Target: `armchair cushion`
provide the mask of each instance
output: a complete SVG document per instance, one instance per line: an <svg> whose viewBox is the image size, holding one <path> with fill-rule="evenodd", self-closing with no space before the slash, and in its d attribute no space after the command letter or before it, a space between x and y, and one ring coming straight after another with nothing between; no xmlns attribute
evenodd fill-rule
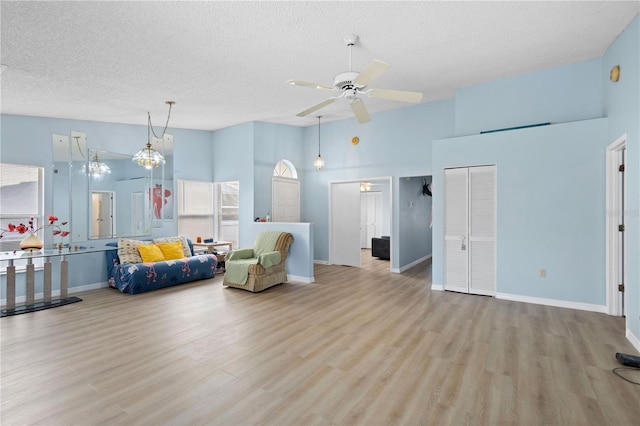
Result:
<svg viewBox="0 0 640 426"><path fill-rule="evenodd" d="M226 260L227 261L245 259L249 259L254 257L254 253L253 249L239 249L232 251L227 255Z"/></svg>
<svg viewBox="0 0 640 426"><path fill-rule="evenodd" d="M263 253L258 256L257 263L262 265L264 268L268 268L281 262L281 253L278 251L273 251L271 252Z"/></svg>
<svg viewBox="0 0 640 426"><path fill-rule="evenodd" d="M253 254L257 257L262 254L267 252L271 252L275 250L276 244L278 239L283 232L277 231L265 231L259 233L254 244L253 250L255 254Z"/></svg>

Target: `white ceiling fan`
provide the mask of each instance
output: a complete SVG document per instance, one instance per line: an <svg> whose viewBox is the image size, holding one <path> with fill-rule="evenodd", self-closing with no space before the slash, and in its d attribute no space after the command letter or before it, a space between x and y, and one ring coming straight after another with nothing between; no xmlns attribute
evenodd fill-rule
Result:
<svg viewBox="0 0 640 426"><path fill-rule="evenodd" d="M331 104L342 97L347 99L358 122L362 124L369 122L371 118L362 100L358 95L366 95L370 97L405 102L418 103L422 100L423 94L418 92L371 88L367 88L371 82L387 71L390 66L382 61L374 60L361 72L351 71L351 49L359 39L358 35L346 35L344 40L349 48L349 71L338 74L334 79L333 86L298 80L288 80L287 84L341 92L338 96L331 97L295 115L304 117Z"/></svg>

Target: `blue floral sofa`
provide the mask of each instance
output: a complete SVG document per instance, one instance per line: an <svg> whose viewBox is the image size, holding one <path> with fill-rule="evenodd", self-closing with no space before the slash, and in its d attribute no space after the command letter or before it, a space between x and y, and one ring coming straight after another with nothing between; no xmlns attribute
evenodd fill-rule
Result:
<svg viewBox="0 0 640 426"><path fill-rule="evenodd" d="M110 287L118 289L121 293L136 294L199 280L214 278L218 261L215 255L211 254L195 255L191 240L185 239L189 246L185 250L185 254L189 253L191 255L180 259L151 262L121 263L118 253L118 242L106 244L115 248L106 252L107 261L108 283ZM145 243L150 243L150 240L144 240Z"/></svg>

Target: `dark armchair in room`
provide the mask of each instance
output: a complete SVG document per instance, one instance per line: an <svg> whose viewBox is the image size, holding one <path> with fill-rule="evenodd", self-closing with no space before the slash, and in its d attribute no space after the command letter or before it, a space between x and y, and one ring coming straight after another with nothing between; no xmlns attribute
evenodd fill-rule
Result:
<svg viewBox="0 0 640 426"><path fill-rule="evenodd" d="M388 260L390 259L390 236L382 236L379 238L372 238L371 242L372 252L371 252L373 257L378 257L379 259Z"/></svg>

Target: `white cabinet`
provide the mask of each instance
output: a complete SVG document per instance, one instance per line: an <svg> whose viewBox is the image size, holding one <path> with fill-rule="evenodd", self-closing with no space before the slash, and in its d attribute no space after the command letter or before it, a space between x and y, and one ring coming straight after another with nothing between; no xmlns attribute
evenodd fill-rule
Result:
<svg viewBox="0 0 640 426"><path fill-rule="evenodd" d="M445 290L485 295L496 295L496 179L495 166L482 166L445 169L444 196L444 285Z"/></svg>

